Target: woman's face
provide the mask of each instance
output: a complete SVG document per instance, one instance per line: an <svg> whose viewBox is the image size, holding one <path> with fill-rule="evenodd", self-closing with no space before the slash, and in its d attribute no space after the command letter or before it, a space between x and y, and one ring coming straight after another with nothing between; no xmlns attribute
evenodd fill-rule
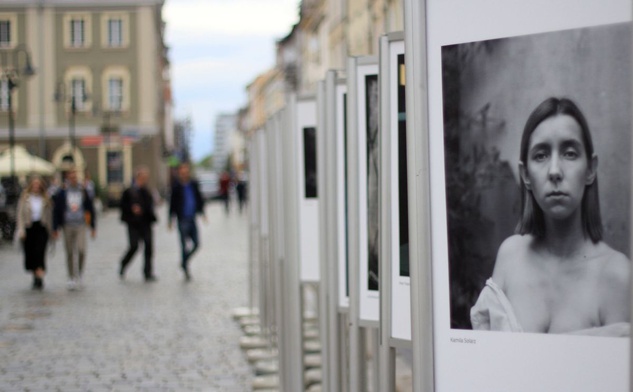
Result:
<svg viewBox="0 0 633 392"><path fill-rule="evenodd" d="M42 193L43 189L42 190L42 185L41 180L36 178L37 179L32 180L31 187L32 192L35 193Z"/></svg>
<svg viewBox="0 0 633 392"><path fill-rule="evenodd" d="M522 177L527 188L532 191L533 196L546 217L554 219L566 219L576 212L580 213L580 207L586 186L591 184L595 179L597 160L595 156L588 158L583 140L581 127L575 119L568 115L557 115L546 119L537 126L530 137L526 162L520 164Z"/></svg>

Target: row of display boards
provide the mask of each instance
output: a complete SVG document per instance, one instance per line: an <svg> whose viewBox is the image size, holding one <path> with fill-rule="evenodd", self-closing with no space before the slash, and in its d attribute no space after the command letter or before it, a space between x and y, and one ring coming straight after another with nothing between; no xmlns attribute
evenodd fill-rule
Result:
<svg viewBox="0 0 633 392"><path fill-rule="evenodd" d="M318 314L322 347L322 391L359 391L365 388L363 332L378 336L376 391L394 390L393 349L403 346L413 349L413 389L421 391L629 391L630 356L631 130L631 1L621 0L508 0L501 2L482 0L406 0L405 31L381 37L379 57L350 57L345 70L328 70L314 96L290 96L286 107L272 117L249 141L252 241L258 265L258 301L263 324L277 337L282 390L302 391L302 287L307 284L318 286ZM589 210L598 210L597 232L586 228ZM541 231L524 222L540 219ZM598 200L598 177L603 189Z"/></svg>

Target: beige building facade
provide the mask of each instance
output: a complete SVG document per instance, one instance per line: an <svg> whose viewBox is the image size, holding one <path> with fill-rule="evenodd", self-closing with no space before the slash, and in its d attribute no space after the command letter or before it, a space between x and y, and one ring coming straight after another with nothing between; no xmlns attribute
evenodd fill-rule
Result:
<svg viewBox="0 0 633 392"><path fill-rule="evenodd" d="M116 200L121 190L131 182L133 167L143 163L151 168L153 185L162 190L167 186L167 171L164 157L173 145L173 126L171 118L171 99L167 50L163 40L162 0L75 1L67 0L49 0L44 2L35 0L6 0L0 3L0 55L9 61L0 66L6 69L14 62L25 62L27 52L37 74L27 79L21 78L12 95L16 143L26 146L29 151L52 161L61 171L71 163L89 173L98 185L111 200ZM8 138L8 108L1 104L7 99L6 79L0 79L0 145Z"/></svg>
<svg viewBox="0 0 633 392"><path fill-rule="evenodd" d="M277 42L277 63L274 68L263 73L248 87L249 127L250 132L257 130L274 111L271 107L277 110L283 107L288 92L294 92L300 95L315 94L317 81L324 80L326 71L332 69L345 70L348 56L359 56L378 55L379 37L386 33L404 30L403 0L303 0L300 5L300 19L287 36Z"/></svg>

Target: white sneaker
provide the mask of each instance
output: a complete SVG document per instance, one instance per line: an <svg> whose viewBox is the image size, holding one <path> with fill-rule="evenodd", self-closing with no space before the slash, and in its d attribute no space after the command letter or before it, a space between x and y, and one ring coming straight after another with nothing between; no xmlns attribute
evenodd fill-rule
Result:
<svg viewBox="0 0 633 392"><path fill-rule="evenodd" d="M80 275L75 281L76 285L76 289L81 290L84 288L82 276Z"/></svg>
<svg viewBox="0 0 633 392"><path fill-rule="evenodd" d="M73 278L72 278L68 281L67 286L67 287L69 291L73 291L77 289L77 284L75 279Z"/></svg>

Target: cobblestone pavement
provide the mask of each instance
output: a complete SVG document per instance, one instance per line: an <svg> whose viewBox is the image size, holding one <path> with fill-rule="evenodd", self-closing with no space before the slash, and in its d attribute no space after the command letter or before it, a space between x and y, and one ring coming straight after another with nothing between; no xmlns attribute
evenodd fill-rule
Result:
<svg viewBox="0 0 633 392"><path fill-rule="evenodd" d="M125 227L119 222L117 209L102 214L96 240L88 240L88 253L83 290L70 292L66 287L65 251L58 240L54 254L48 256L48 272L43 293L30 290L31 278L23 269L22 254L11 244L0 244L0 391L249 391L252 377L250 369L238 345L241 330L231 317L232 308L247 305L247 277L248 227L247 214L226 216L220 203L207 205L208 224L199 223L201 248L191 261L192 282L185 283L179 265L178 230L167 231L165 206L160 209L160 223L154 228L155 247L154 267L159 282L145 284L142 273L142 247L129 267L124 282L118 278L119 261L127 245Z"/></svg>

